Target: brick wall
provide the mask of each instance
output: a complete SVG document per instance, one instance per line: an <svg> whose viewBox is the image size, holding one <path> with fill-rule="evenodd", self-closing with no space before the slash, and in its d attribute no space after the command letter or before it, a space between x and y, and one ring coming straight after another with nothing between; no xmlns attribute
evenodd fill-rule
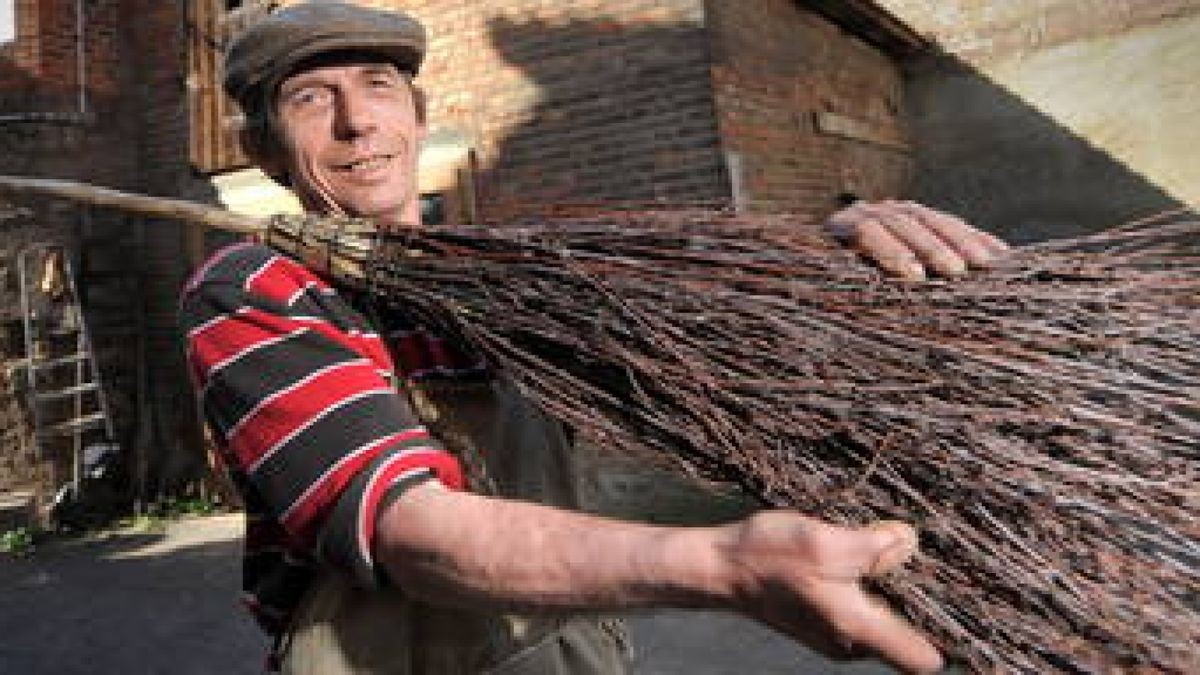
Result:
<svg viewBox="0 0 1200 675"><path fill-rule="evenodd" d="M118 187L136 186L137 158L128 139L135 126L129 100L121 95L131 74L126 59L128 48L123 36L124 14L121 0L91 0L84 5L83 73L80 79L76 0L18 0L16 4L18 40L0 48L0 173L76 178ZM116 214L91 212L69 204L22 200L22 204L33 207L33 216L0 220L0 307L17 308L16 255L27 244L52 242L66 245L80 271L87 272L93 260L121 251L123 276L132 252L120 236L124 219ZM29 455L29 418L18 401L23 375L11 369L0 380L0 412L5 431L0 439L0 485L34 487L42 501L69 476L69 446L49 444L44 461L34 461ZM98 285L80 284L111 402L119 416L119 432L127 435L132 425L132 367L136 353L128 328L135 308L125 302L105 304L98 295ZM7 338L0 341L0 358L7 366L26 355L16 312L11 312L3 328ZM122 300L120 291L109 296Z"/></svg>
<svg viewBox="0 0 1200 675"><path fill-rule="evenodd" d="M204 251L205 232L172 221L150 220L144 226L142 269L144 278L143 313L144 343L147 356L145 379L147 406L142 412L144 428L140 448L141 483L149 498L175 490L202 475L205 464L201 430L195 415L195 404L183 362L182 339L176 327L177 293ZM134 61L141 75L128 92L139 103L141 130L136 139L142 191L216 204L216 192L209 178L196 172L190 164L187 65L189 32L195 29L190 7L195 3L163 2L159 0L126 0L130 31L129 40L144 47Z"/></svg>
<svg viewBox="0 0 1200 675"><path fill-rule="evenodd" d="M431 92L432 128L471 138L480 163L479 194L485 219L534 210L557 201L630 200L709 201L727 199L728 189L716 134L701 0L581 2L427 0L402 4L426 22L433 39L428 63L418 81Z"/></svg>
<svg viewBox="0 0 1200 675"><path fill-rule="evenodd" d="M738 182L748 208L822 211L839 190L851 188L871 197L897 193L907 164L902 153L863 141L818 134L813 113L842 113L887 138L903 139L894 115L899 84L888 58L785 0L739 3L698 0L573 0L550 3L543 0L382 0L372 4L402 6L425 21L432 37L430 56L418 82L431 92L430 122L435 137L463 139L474 153L481 216L495 220L565 201L729 202L734 194L727 159L737 154ZM0 172L54 175L213 203L217 199L211 180L189 166L187 47L194 3L153 0L87 0L88 97L91 116L72 124L0 125ZM199 254L214 239L175 224L94 213L84 227L77 209L56 214L61 231L88 240L80 246L96 269L125 269L137 285L127 295L134 305L103 310L108 326L98 337L114 355L109 360L130 466L143 467L134 478L151 498L199 475L205 458L175 324L176 293ZM75 110L75 0L20 0L21 37L0 51L0 112Z"/></svg>
<svg viewBox="0 0 1200 675"><path fill-rule="evenodd" d="M712 72L722 144L731 161L739 204L750 210L799 212L818 219L835 209L837 194L850 190L865 198L893 197L904 193L911 164L906 146L902 109L902 79L896 64L879 50L841 31L838 27L801 8L793 0L761 0L747 4L709 0L707 8L712 45ZM822 119L829 125L840 123L838 135L822 129Z"/></svg>

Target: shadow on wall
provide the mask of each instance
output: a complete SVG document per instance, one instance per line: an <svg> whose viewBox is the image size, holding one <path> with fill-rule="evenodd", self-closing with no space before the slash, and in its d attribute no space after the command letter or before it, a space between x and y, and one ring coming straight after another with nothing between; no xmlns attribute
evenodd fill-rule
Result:
<svg viewBox="0 0 1200 675"><path fill-rule="evenodd" d="M483 136L496 135L488 129L503 129L496 140L484 148L485 166L478 178L479 196L487 218L502 217L505 213L537 211L539 205L574 201L729 202L728 185L713 106L706 31L701 26L664 24L634 25L609 21L572 20L565 24L492 18L488 23L488 34L495 51L516 68L512 76L492 78L480 85L479 100L485 102Z"/></svg>
<svg viewBox="0 0 1200 675"><path fill-rule="evenodd" d="M1152 214L1185 206L1150 180L1009 91L957 57L944 53L931 53L906 64L908 84L907 100L916 161L912 191L913 198L962 216L1009 241L1022 243L1094 232ZM1132 125L1140 123L1131 118L1123 122Z"/></svg>
<svg viewBox="0 0 1200 675"><path fill-rule="evenodd" d="M524 77L496 73L473 92L484 109L476 112L484 165L477 181L485 217L492 219L529 209L531 203L562 201L639 200L663 202L731 202L731 189L714 108L710 35L698 24L626 24L593 19L555 23L494 18L488 24L488 38L498 53ZM958 59L945 53L929 53L904 61L907 107L913 154L913 178L907 196L957 214L1015 243L1088 233L1183 205L1150 180ZM796 124L809 124L815 111L795 110ZM846 149L848 165L856 148L852 141ZM780 153L797 152L784 144Z"/></svg>

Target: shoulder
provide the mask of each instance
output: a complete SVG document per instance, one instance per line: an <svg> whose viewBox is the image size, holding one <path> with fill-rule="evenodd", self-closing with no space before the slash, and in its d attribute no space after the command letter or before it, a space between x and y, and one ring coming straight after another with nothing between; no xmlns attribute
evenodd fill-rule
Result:
<svg viewBox="0 0 1200 675"><path fill-rule="evenodd" d="M201 266L183 288L178 302L178 321L189 335L195 330L226 318L235 317L284 330L305 326L340 341L374 334L369 322L324 279L303 265L269 246L251 242L232 245L218 251Z"/></svg>
<svg viewBox="0 0 1200 675"><path fill-rule="evenodd" d="M293 302L298 295L311 291L332 292L326 281L301 264L266 245L252 242L243 242L226 247L216 252L197 269L185 285L181 294L184 301L190 295L204 292L217 288L233 288L239 291L266 300L286 304Z"/></svg>

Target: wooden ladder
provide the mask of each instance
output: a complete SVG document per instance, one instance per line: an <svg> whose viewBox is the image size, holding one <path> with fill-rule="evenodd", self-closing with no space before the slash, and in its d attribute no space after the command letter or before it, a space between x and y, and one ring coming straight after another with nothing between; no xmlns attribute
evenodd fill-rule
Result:
<svg viewBox="0 0 1200 675"><path fill-rule="evenodd" d="M75 497L79 498L82 482L84 448L89 438L102 434L104 442L111 442L114 434L108 403L82 309L70 258L63 246L54 244L34 244L21 251L18 258L18 274L26 356L25 365L28 404L33 430L32 452L36 459L43 459L45 445L53 438L70 437L72 448L72 489Z"/></svg>

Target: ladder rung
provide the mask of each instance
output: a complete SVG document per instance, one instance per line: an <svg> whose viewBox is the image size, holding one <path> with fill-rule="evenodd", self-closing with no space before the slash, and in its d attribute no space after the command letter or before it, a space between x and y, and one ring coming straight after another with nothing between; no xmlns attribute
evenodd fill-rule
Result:
<svg viewBox="0 0 1200 675"><path fill-rule="evenodd" d="M36 394L35 399L39 402L45 402L69 398L78 394L84 394L100 390L98 382L89 382L54 391Z"/></svg>
<svg viewBox="0 0 1200 675"><path fill-rule="evenodd" d="M67 434L98 426L105 423L106 419L105 415L102 411L63 422L43 429L38 432L38 436L46 436Z"/></svg>
<svg viewBox="0 0 1200 675"><path fill-rule="evenodd" d="M35 370L52 368L79 362L89 358L89 353L85 351L40 362L35 362L32 366Z"/></svg>

